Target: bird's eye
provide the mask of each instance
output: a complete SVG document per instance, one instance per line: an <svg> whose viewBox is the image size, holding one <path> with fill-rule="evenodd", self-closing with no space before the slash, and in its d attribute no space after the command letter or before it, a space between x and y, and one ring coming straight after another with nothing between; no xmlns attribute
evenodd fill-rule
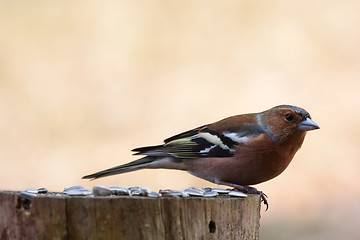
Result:
<svg viewBox="0 0 360 240"><path fill-rule="evenodd" d="M293 119L293 115L291 114L287 114L285 117L287 121L292 121Z"/></svg>

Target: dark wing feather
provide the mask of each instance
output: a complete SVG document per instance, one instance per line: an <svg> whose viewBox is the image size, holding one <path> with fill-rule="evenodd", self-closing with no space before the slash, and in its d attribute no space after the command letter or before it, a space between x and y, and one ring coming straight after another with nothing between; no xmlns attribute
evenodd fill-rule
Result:
<svg viewBox="0 0 360 240"><path fill-rule="evenodd" d="M171 156L169 153L164 151L163 146L164 145L159 145L155 146L151 146L136 148L131 151L138 152L133 154L134 155L139 155L156 156Z"/></svg>
<svg viewBox="0 0 360 240"><path fill-rule="evenodd" d="M190 137L197 134L198 133L200 129L204 128L207 125L205 125L200 127L187 131L181 133L168 138L164 140L165 145L166 144L172 141L183 138Z"/></svg>

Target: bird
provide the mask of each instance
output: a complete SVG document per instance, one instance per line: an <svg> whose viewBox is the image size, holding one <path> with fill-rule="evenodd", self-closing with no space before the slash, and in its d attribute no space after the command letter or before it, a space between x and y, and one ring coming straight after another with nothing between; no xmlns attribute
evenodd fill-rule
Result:
<svg viewBox="0 0 360 240"><path fill-rule="evenodd" d="M268 209L267 195L251 186L270 180L278 176L286 169L301 146L308 131L321 128L311 119L310 114L303 108L290 105L279 105L262 112L236 115L205 125L181 133L164 140L163 144L143 147L133 149L134 155L142 155L140 159L92 174L84 176L83 179L92 179L144 169L172 169L186 171L195 176L216 184L229 186L244 193L255 194L260 194L261 199Z"/></svg>

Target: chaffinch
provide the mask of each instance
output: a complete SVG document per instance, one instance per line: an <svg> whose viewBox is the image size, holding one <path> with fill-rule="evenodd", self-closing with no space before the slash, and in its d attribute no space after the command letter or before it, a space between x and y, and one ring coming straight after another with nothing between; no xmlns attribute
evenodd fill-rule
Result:
<svg viewBox="0 0 360 240"><path fill-rule="evenodd" d="M227 185L246 193L260 194L268 209L268 205L265 194L249 186L267 181L277 176L285 170L300 147L303 143L306 132L310 130L319 129L318 125L313 121L307 111L298 107L287 105L281 105L259 113L246 114L229 117L222 120L187 131L166 139L163 144L133 149L135 155L146 155L137 160L83 177L93 179L143 169L154 169L159 168L183 170L201 178L217 184Z"/></svg>

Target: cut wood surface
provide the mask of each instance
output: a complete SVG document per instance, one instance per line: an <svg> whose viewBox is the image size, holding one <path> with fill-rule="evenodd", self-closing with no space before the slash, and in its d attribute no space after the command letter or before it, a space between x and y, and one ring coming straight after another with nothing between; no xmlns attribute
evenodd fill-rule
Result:
<svg viewBox="0 0 360 240"><path fill-rule="evenodd" d="M235 198L228 196L221 196L210 198L191 197L187 198L162 197L158 198L126 196L92 197L72 197L64 195L51 193L43 194L26 199L17 192L0 192L0 240L11 239L77 239L134 239L138 240L145 239L153 240L170 239L205 239L259 239L260 203L259 195L250 195L246 198Z"/></svg>

